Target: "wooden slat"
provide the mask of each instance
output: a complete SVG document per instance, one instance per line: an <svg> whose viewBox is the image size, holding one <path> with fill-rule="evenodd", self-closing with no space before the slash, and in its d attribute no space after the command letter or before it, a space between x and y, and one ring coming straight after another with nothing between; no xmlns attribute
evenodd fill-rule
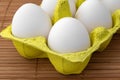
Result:
<svg viewBox="0 0 120 80"><path fill-rule="evenodd" d="M120 34L115 34L107 48L102 52L95 52L92 57L88 65L82 73L77 75L63 75L57 72L53 66L48 59L33 59L31 60L21 57L15 48L11 41L4 39L0 37L0 80L120 80ZM13 15L20 6L26 3L34 3L39 5L41 1L42 0L0 0L0 31L4 29L6 27L11 24Z"/></svg>
<svg viewBox="0 0 120 80"><path fill-rule="evenodd" d="M36 78L36 65L37 67L36 61L37 61L36 59L32 60L29 60L25 59L19 55L15 48L14 47L11 41L10 41L0 38L0 78L1 80L5 79L9 79L13 80L14 79L18 79L23 80L21 79L28 80L35 80ZM0 10L2 14L0 16L1 20L0 18L0 25L1 23L0 27L1 27L0 29L2 29L9 25L10 25L12 18L13 15L17 8L21 6L18 6L19 3L24 4L19 0L1 0L0 3ZM26 0L22 0L24 1L28 2ZM14 3L15 1L19 1L15 3ZM2 5L2 10L1 8ZM30 1L32 2L32 0ZM30 0L28 1L29 2ZM33 1L34 2L35 0Z"/></svg>
<svg viewBox="0 0 120 80"><path fill-rule="evenodd" d="M84 80L120 80L120 78L84 78Z"/></svg>

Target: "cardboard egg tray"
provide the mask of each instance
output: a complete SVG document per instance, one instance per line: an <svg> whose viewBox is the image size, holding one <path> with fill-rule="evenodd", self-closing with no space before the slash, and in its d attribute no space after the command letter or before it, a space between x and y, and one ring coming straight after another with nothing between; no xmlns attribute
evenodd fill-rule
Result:
<svg viewBox="0 0 120 80"><path fill-rule="evenodd" d="M22 56L25 58L29 59L40 58L49 58L50 61L53 65L57 71L63 74L80 74L84 69L87 65L90 59L93 52L98 51L103 51L107 46L111 40L113 35L117 32L120 33L120 10L118 10L114 12L112 18L113 16L113 27L109 29L107 29L101 26L96 28L91 32L90 36L92 44L90 48L86 50L81 52L71 53L61 54L53 51L49 49L49 47L47 45L47 41L44 37L38 36L40 37L26 38L22 39L20 38L14 37L11 32L11 25L9 26L0 33L0 35L4 38L12 40L13 43L17 50L20 54Z"/></svg>

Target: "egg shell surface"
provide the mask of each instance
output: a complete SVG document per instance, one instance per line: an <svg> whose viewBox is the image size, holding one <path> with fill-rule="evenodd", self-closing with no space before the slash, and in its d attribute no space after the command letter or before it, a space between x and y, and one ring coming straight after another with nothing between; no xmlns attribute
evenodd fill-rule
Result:
<svg viewBox="0 0 120 80"><path fill-rule="evenodd" d="M22 38L26 38L38 36L43 36L47 38L47 37L52 25L50 18L40 7L41 6L35 5L37 4L28 3L26 4L25 4L18 9L13 17L12 24L12 34L17 37Z"/></svg>
<svg viewBox="0 0 120 80"><path fill-rule="evenodd" d="M50 49L56 52L63 53L69 53L81 51L88 49L90 46L90 40L89 35L86 28L84 26L79 20L73 18L67 17L60 19L59 21L55 23L50 32L48 38L48 45Z"/></svg>
<svg viewBox="0 0 120 80"><path fill-rule="evenodd" d="M82 22L85 26L89 32L89 33L95 29L97 27L102 26L106 28L111 28L112 26L112 17L110 11L98 0L86 0L86 1L82 3L82 4L78 9L76 13L75 18L76 18Z"/></svg>
<svg viewBox="0 0 120 80"><path fill-rule="evenodd" d="M101 1L111 12L112 14L115 10L120 9L120 0L101 0Z"/></svg>

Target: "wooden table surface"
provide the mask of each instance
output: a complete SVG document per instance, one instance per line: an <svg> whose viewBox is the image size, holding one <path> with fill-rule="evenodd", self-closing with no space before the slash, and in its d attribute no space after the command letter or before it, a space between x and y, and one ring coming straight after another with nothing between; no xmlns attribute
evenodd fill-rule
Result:
<svg viewBox="0 0 120 80"><path fill-rule="evenodd" d="M66 76L61 74L57 72L49 61L48 59L35 59L31 60L25 59L19 55L19 54L14 47L11 41L7 40L4 39L0 37L0 80L120 80L120 34L115 34L111 42L107 48L107 49L100 53L96 52L93 55L88 65L82 73L78 75L68 75ZM10 24L11 24L12 18L15 12L22 4L26 3L31 2L31 3L40 4L41 0L0 0L0 31Z"/></svg>

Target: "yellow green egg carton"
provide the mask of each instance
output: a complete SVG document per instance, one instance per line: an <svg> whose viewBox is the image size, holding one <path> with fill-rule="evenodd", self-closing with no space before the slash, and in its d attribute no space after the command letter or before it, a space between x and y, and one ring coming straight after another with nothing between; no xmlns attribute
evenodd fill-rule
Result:
<svg viewBox="0 0 120 80"><path fill-rule="evenodd" d="M120 10L118 10L114 12L112 16L113 18L113 27L109 29L107 29L103 27L98 27L93 30L90 35L91 40L92 44L91 47L86 50L81 52L69 53L61 54L53 51L47 46L47 42L46 38L45 38L41 36L30 38L23 38L25 39L18 38L13 36L11 30L11 25L9 26L0 33L0 35L4 38L12 40L13 43L17 50L20 54L22 56L25 58L29 59L40 58L48 58L58 72L59 72L66 75L69 74L80 74L84 69L87 65L91 57L93 52L98 51L103 51L107 46L112 38L113 34L114 34L120 30ZM61 1L68 1L66 0L58 0ZM59 9L58 7L57 9ZM64 17L63 15L62 17Z"/></svg>

